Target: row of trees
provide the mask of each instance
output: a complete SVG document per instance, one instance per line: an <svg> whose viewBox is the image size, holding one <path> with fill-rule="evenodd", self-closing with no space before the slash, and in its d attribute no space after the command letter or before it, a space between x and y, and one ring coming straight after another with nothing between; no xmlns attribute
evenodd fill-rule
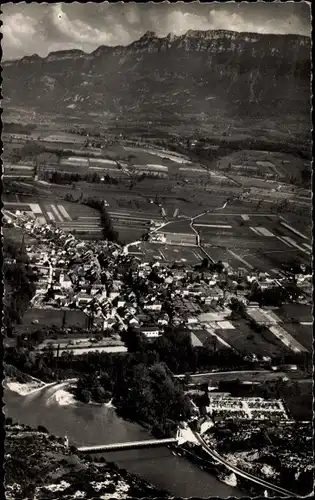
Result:
<svg viewBox="0 0 315 500"><path fill-rule="evenodd" d="M149 361L142 356L139 351L122 356L113 356L110 360L102 357L90 359L91 364L97 365L97 370L93 373L84 373L80 375L74 393L77 399L85 403L92 401L103 403L112 398L119 414L123 417L143 423L150 428L155 435L160 436L171 435L180 421L188 419L191 414L191 406L189 401L184 395L181 385L175 380L166 364L153 357ZM102 364L102 358L106 362Z"/></svg>
<svg viewBox="0 0 315 500"><path fill-rule="evenodd" d="M224 270L224 266L221 260L220 260L216 262L209 262L208 258L206 257L202 260L201 264L198 264L193 268L197 271L202 271L200 272L206 271L215 272L219 274L221 274Z"/></svg>
<svg viewBox="0 0 315 500"><path fill-rule="evenodd" d="M6 122L4 123L3 124L3 130L5 133L18 134L30 135L36 128L36 125L30 123L26 125L15 122Z"/></svg>
<svg viewBox="0 0 315 500"><path fill-rule="evenodd" d="M171 373L192 373L196 371L207 371L218 368L225 369L248 369L252 365L244 360L244 355L230 349L218 350L215 345L192 347L189 331L182 327L168 327L162 336L150 342L139 330L130 328L121 335L128 349L126 355L91 352L76 357L70 352L63 353L57 358L50 348L44 353L38 354L22 347L6 349L5 358L6 363L11 364L26 373L48 381L60 378L79 377L74 393L76 398L85 403L93 401L103 403L113 399L114 404L122 416L145 423L158 435L169 435L180 421L188 418L191 410L181 388L173 377ZM284 363L296 363L300 365L308 361L293 354L278 361ZM281 388L266 387L265 390L277 393Z"/></svg>
<svg viewBox="0 0 315 500"><path fill-rule="evenodd" d="M4 240L3 253L4 258L3 271L3 277L4 291L3 300L4 310L3 323L5 333L10 336L13 334L13 326L21 323L22 318L28 307L31 300L35 293L36 289L35 283L37 278L28 264L28 259L23 240L21 244L13 240L7 239Z"/></svg>
<svg viewBox="0 0 315 500"><path fill-rule="evenodd" d="M119 236L118 232L114 228L111 219L110 215L107 210L104 200L99 199L95 198L87 198L82 201L83 205L84 204L99 211L103 230L103 238L113 242L119 243Z"/></svg>
<svg viewBox="0 0 315 500"><path fill-rule="evenodd" d="M270 306L279 307L288 300L292 301L297 300L301 292L297 286L293 283L284 287L280 286L275 286L262 290L259 287L259 285L253 286L249 297L251 301L252 300L258 302L262 306Z"/></svg>
<svg viewBox="0 0 315 500"><path fill-rule="evenodd" d="M17 148L13 149L9 156L9 160L13 163L17 163L23 160L34 160L34 158L37 164L38 156L45 152L45 148L42 146L33 142L29 142L25 144L20 148Z"/></svg>
<svg viewBox="0 0 315 500"><path fill-rule="evenodd" d="M51 183L56 184L69 184L82 181L89 183L97 183L114 184L118 184L118 179L111 177L107 174L104 176L100 176L97 172L84 174L62 172L58 171L54 171L51 175L49 172L44 172L43 175L44 180L50 180Z"/></svg>

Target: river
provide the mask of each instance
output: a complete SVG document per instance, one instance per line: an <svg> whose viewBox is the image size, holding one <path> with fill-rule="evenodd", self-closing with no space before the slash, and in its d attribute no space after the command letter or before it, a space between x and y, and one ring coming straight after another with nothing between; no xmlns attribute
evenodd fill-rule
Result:
<svg viewBox="0 0 315 500"><path fill-rule="evenodd" d="M74 405L62 406L49 400L56 390L56 387L49 387L32 394L22 396L5 388L4 396L5 408L5 415L15 421L35 428L39 425L45 426L49 432L58 436L68 436L70 443L77 445L109 444L114 442L133 441L152 438L147 431L138 425L124 420L116 415L115 409L103 406L78 404ZM213 496L223 498L245 496L242 492L221 482L214 476L204 471L183 457L175 456L166 446L161 448L141 449L104 453L103 456L109 461L115 462L120 467L125 469L129 472L139 476L176 497L200 497L205 498Z"/></svg>

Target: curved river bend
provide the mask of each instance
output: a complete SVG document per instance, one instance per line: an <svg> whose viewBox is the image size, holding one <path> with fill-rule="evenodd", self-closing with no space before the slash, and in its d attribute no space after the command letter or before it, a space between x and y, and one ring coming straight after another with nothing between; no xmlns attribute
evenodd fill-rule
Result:
<svg viewBox="0 0 315 500"><path fill-rule="evenodd" d="M45 426L49 432L58 436L68 436L71 443L78 445L109 444L116 442L133 441L152 438L147 431L138 425L124 420L116 415L115 410L104 406L79 404L75 405L61 406L50 399L56 391L56 387L48 387L33 394L22 396L7 389L4 393L5 411L6 416L10 417L15 421L35 428L39 425ZM143 449L103 453L106 459L115 463L129 472L139 476L151 483L177 497L219 497L223 498L244 496L237 488L231 487L219 481L212 475L204 471L183 457L175 456L166 446L161 448Z"/></svg>

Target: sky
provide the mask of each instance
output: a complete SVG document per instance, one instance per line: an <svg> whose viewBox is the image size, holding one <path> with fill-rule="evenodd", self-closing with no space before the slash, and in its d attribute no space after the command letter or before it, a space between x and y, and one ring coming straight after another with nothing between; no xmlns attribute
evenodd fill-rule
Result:
<svg viewBox="0 0 315 500"><path fill-rule="evenodd" d="M57 50L78 49L91 52L101 45L128 45L148 31L154 31L160 38L170 33L182 35L189 30L209 30L218 29L264 33L295 34L310 36L311 24L310 2L263 3L234 2L218 3L213 2L201 3L197 2L189 3L178 2L174 3L113 3L105 2L101 4L85 3L33 3L28 4L22 3L7 3L1 6L2 31L3 35L2 46L4 60L20 58L26 55L37 54L44 57L49 53Z"/></svg>

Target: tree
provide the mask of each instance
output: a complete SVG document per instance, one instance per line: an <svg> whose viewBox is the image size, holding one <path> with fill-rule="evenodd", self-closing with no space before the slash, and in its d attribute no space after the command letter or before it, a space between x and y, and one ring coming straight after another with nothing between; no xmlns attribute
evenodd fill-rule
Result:
<svg viewBox="0 0 315 500"><path fill-rule="evenodd" d="M275 287L272 287L262 291L261 294L261 299L260 301L261 305L280 307L284 301L288 298L288 294L286 290L279 286Z"/></svg>
<svg viewBox="0 0 315 500"><path fill-rule="evenodd" d="M209 267L209 261L207 257L203 258L201 266L202 269L208 269Z"/></svg>
<svg viewBox="0 0 315 500"><path fill-rule="evenodd" d="M76 391L75 394L77 399L86 404L87 404L92 400L92 396L90 391L86 389L83 389L79 392Z"/></svg>
<svg viewBox="0 0 315 500"><path fill-rule="evenodd" d="M306 166L302 169L301 174L301 176L302 184L307 187L309 187L311 183L311 180L312 172L310 167Z"/></svg>
<svg viewBox="0 0 315 500"><path fill-rule="evenodd" d="M212 336L211 339L211 344L213 351L214 355L215 355L217 351L217 347L218 343L217 337Z"/></svg>
<svg viewBox="0 0 315 500"><path fill-rule="evenodd" d="M4 296L3 300L4 304L4 316L3 320L6 332L12 332L12 328L16 323L20 323L23 315L25 313L30 302L35 293L36 288L35 286L36 276L28 265L28 259L26 253L24 253L25 245L20 245L18 249L16 245L9 245L4 249L6 252L11 251L13 257L16 257L16 262L10 263L4 261L3 269L4 291Z"/></svg>
<svg viewBox="0 0 315 500"><path fill-rule="evenodd" d="M232 315L234 319L241 318L242 318L245 316L246 312L246 308L245 304L234 297L231 298L230 307L232 311Z"/></svg>
<svg viewBox="0 0 315 500"><path fill-rule="evenodd" d="M149 424L156 435L169 435L174 432L179 421L188 419L191 414L191 408L189 400L185 396L182 390L180 383L173 379L172 374L164 363L156 363L150 366L141 363L129 365L125 378L125 383L117 395L115 401L119 410L125 415L140 421L145 421Z"/></svg>
<svg viewBox="0 0 315 500"><path fill-rule="evenodd" d="M130 353L140 352L144 352L146 345L147 342L144 335L142 334L140 330L137 330L132 327L130 327L125 331L121 332L121 337Z"/></svg>
<svg viewBox="0 0 315 500"><path fill-rule="evenodd" d="M64 329L66 324L66 311L65 309L63 313L62 324L62 329Z"/></svg>
<svg viewBox="0 0 315 500"><path fill-rule="evenodd" d="M119 238L118 232L114 230L111 219L106 207L104 200L93 198L88 198L83 201L84 204L96 209L100 212L100 216L103 229L103 233L104 239L107 239L111 241L118 242Z"/></svg>
<svg viewBox="0 0 315 500"><path fill-rule="evenodd" d="M219 261L215 263L215 271L219 274L221 274L224 270L224 266L221 260L219 260Z"/></svg>

